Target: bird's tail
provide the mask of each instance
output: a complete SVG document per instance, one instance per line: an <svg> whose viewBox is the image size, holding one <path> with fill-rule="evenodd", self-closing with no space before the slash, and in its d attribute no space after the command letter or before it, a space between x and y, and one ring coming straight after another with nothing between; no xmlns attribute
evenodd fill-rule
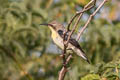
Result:
<svg viewBox="0 0 120 80"><path fill-rule="evenodd" d="M87 57L83 50L79 49L75 49L74 51L77 55L81 57L85 60L90 64L90 62Z"/></svg>

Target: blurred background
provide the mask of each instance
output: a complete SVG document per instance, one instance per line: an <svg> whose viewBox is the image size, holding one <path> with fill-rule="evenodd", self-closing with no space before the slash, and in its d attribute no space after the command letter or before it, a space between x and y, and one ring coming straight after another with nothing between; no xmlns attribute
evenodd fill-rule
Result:
<svg viewBox="0 0 120 80"><path fill-rule="evenodd" d="M47 27L41 26L38 25L41 23L47 23L53 20L57 20L65 26L67 26L67 23L76 12L82 10L82 8L91 0L0 0L0 80L57 80L58 76L58 74L62 66L62 59L60 58L61 50L54 45L51 38L50 37L50 31ZM70 68L65 78L65 80L120 80L120 0L108 0L108 2L101 9L93 19L79 41L81 46L84 50L88 56L91 62L91 64L89 64L76 55L73 55L73 58L69 64ZM79 30L83 27L86 21L89 16L98 6L103 0L97 0L97 4L96 4L95 8L92 9L86 12L79 23L78 28L74 34L75 36Z"/></svg>

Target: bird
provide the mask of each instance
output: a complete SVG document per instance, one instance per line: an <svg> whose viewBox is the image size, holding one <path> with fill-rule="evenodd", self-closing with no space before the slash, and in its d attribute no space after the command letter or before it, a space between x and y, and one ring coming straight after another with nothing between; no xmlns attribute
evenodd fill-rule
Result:
<svg viewBox="0 0 120 80"><path fill-rule="evenodd" d="M57 21L53 21L49 23L40 24L40 25L44 25L49 27L52 33L51 32L51 37L53 41L57 46L63 50L64 50L64 43L63 42L65 37L67 39L69 34L65 34L65 36L64 38L64 34L66 30L64 26L58 22ZM73 38L71 37L68 42L68 45L67 49L69 50L70 49L79 56L83 58L83 59L89 63L90 63L90 62L84 51L82 49L78 42Z"/></svg>

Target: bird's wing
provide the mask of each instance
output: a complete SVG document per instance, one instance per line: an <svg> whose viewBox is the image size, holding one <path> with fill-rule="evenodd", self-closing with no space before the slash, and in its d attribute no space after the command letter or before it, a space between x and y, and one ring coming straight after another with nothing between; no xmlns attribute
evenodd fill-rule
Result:
<svg viewBox="0 0 120 80"><path fill-rule="evenodd" d="M69 43L70 43L76 47L82 50L83 51L80 46L79 44L75 39L71 38L70 37ZM59 33L60 37L64 38L63 31L64 30L58 30L58 35ZM68 36L68 34L65 35L65 40L67 40Z"/></svg>
<svg viewBox="0 0 120 80"><path fill-rule="evenodd" d="M69 41L69 43L70 43L76 47L80 49L81 49L80 45L79 44L75 39L71 38Z"/></svg>
<svg viewBox="0 0 120 80"><path fill-rule="evenodd" d="M77 48L79 49L77 50L76 51L78 55L79 56L80 56L84 59L89 63L90 63L85 53L82 49L79 44L75 39L71 38L70 37L69 43L71 44ZM64 38L63 31L62 30L58 30L58 35L59 33L60 37ZM65 35L65 40L67 40L68 36L68 34Z"/></svg>

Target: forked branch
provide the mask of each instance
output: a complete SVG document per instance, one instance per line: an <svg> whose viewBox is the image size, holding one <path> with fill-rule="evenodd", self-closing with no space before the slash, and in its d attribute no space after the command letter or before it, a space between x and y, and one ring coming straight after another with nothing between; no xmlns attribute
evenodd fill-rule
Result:
<svg viewBox="0 0 120 80"><path fill-rule="evenodd" d="M67 40L66 45L69 41L69 40L71 37L73 33L77 27L78 24L84 12L89 10L95 6L96 0L91 0L83 9L82 11L76 13L75 15L70 21L68 25L68 31L70 26L71 25L75 18L75 16L76 18L78 14L79 15L72 29L72 30L69 35Z"/></svg>
<svg viewBox="0 0 120 80"><path fill-rule="evenodd" d="M66 66L69 62L72 57L71 53L70 55L66 57L66 50L68 46L69 40L71 37L73 33L77 27L78 24L84 12L89 10L95 6L96 2L96 0L92 0L86 5L85 6L82 11L76 12L76 13L71 19L69 23L68 22L67 30L64 34L64 42L63 40L64 45L63 56L62 54L63 60L63 66L60 72L59 71L59 76L58 80L64 80L66 74L68 70L68 67ZM82 29L78 34L76 41L77 39L78 41L81 35L84 31L92 19L94 15L95 17L96 14L105 3L106 1L107 3L107 0L103 0L103 1L98 7L90 16ZM70 33L69 35L68 33L68 37L66 41L65 39L65 36L68 31L70 31L70 27L75 18L77 18L77 20L76 20L74 25Z"/></svg>
<svg viewBox="0 0 120 80"><path fill-rule="evenodd" d="M78 34L77 38L75 39L78 41L80 39L81 35L84 31L92 19L94 15L95 17L96 14L101 8L105 3L106 2L109 0L103 0L103 1L98 7L90 16L85 24Z"/></svg>

